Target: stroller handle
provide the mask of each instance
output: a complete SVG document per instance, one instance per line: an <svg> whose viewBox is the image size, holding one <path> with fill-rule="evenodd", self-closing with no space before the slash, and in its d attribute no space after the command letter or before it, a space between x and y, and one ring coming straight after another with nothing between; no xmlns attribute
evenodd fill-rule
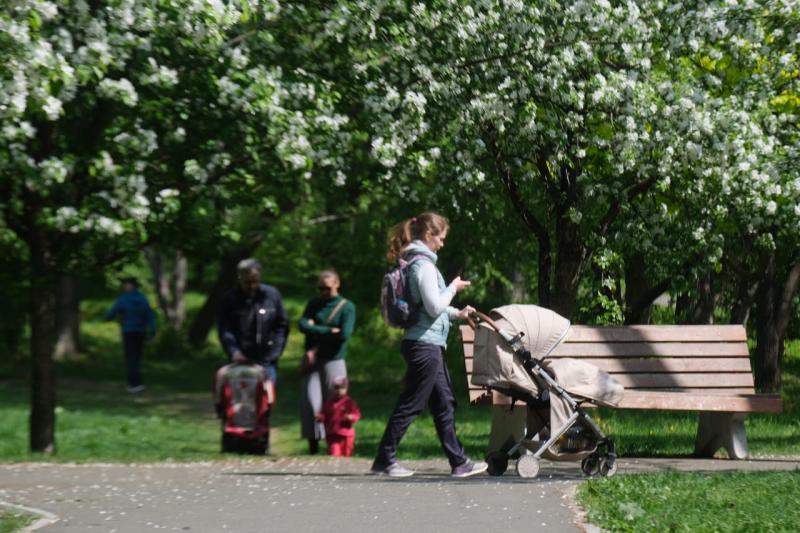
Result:
<svg viewBox="0 0 800 533"><path fill-rule="evenodd" d="M468 316L467 321L470 327L474 330L477 328L477 321L485 322L491 326L496 332L500 333L500 328L496 324L489 316L482 312L476 310Z"/></svg>

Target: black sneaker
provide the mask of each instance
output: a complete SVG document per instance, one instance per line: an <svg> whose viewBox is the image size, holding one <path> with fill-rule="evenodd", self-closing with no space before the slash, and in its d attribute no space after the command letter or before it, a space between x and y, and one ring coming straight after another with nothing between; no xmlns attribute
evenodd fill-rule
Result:
<svg viewBox="0 0 800 533"><path fill-rule="evenodd" d="M476 462L468 458L463 464L453 468L451 472L451 476L457 478L464 478L483 473L488 469L488 464L482 461Z"/></svg>

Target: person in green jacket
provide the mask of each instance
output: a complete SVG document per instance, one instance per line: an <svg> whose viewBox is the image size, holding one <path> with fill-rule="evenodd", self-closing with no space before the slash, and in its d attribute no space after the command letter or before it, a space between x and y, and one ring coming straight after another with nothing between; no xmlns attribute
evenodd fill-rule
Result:
<svg viewBox="0 0 800 533"><path fill-rule="evenodd" d="M355 306L339 294L341 282L337 272L331 268L320 273L317 286L319 295L308 302L299 324L299 330L305 334L305 352L301 368L304 374L302 382L301 399L301 424L302 436L309 442L309 453L316 454L319 450L319 441L325 438L324 425L317 420L323 404L328 397L336 381L348 377L345 362L348 341L353 332L355 323Z"/></svg>

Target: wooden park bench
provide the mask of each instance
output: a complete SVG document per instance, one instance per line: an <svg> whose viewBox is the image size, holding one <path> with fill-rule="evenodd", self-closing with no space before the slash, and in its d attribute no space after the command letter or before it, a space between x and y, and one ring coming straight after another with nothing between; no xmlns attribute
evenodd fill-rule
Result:
<svg viewBox="0 0 800 533"><path fill-rule="evenodd" d="M564 342L552 352L550 358L580 358L608 372L625 387L625 396L617 408L700 412L694 455L711 458L720 447L724 447L731 458L742 459L749 456L744 421L747 413L781 413L782 403L779 395L755 394L745 328L738 325L668 326L571 327ZM497 451L510 437L517 438L524 429L524 409L510 409L511 399L495 391L471 385L474 331L466 324L461 329L469 388L470 403L493 405L493 412L489 451Z"/></svg>

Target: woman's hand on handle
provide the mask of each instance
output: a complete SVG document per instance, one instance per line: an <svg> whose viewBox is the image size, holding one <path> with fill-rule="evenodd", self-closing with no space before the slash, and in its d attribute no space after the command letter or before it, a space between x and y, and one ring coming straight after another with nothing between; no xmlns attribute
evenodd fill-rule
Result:
<svg viewBox="0 0 800 533"><path fill-rule="evenodd" d="M475 308L471 306L468 305L463 308L457 312L456 317L456 318L464 320L465 319L469 318L470 315L475 312Z"/></svg>
<svg viewBox="0 0 800 533"><path fill-rule="evenodd" d="M456 292L458 292L471 285L471 282L467 280L463 280L460 276L457 276L451 284L455 288Z"/></svg>

